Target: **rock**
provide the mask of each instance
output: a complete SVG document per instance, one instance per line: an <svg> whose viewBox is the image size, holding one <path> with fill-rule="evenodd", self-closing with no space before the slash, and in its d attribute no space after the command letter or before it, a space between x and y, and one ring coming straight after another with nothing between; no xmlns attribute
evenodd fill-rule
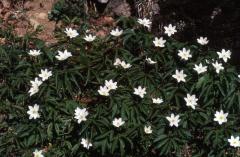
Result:
<svg viewBox="0 0 240 157"><path fill-rule="evenodd" d="M125 16L129 17L131 14L131 8L129 4L129 3L126 2L126 0L111 0L108 4L105 10L105 11L109 13L113 13L118 16Z"/></svg>
<svg viewBox="0 0 240 157"><path fill-rule="evenodd" d="M4 8L10 8L11 4L12 3L8 0L1 0L1 2Z"/></svg>
<svg viewBox="0 0 240 157"><path fill-rule="evenodd" d="M5 44L6 40L5 38L0 38L0 44Z"/></svg>
<svg viewBox="0 0 240 157"><path fill-rule="evenodd" d="M29 30L25 28L27 27L18 27L14 29L15 34L20 37L23 37L28 31Z"/></svg>
<svg viewBox="0 0 240 157"><path fill-rule="evenodd" d="M97 26L106 26L106 25L110 26L114 25L114 19L112 17L108 16L101 16L103 17L99 17L98 19L90 19L90 23Z"/></svg>
<svg viewBox="0 0 240 157"><path fill-rule="evenodd" d="M28 1L24 3L24 9L27 9L28 10L32 8L33 6L31 2L29 1Z"/></svg>
<svg viewBox="0 0 240 157"><path fill-rule="evenodd" d="M36 28L41 24L39 22L32 18L29 19L30 24L34 27L34 30L36 30Z"/></svg>
<svg viewBox="0 0 240 157"><path fill-rule="evenodd" d="M106 36L108 32L104 30L98 30L100 31L96 32L96 35L101 38L107 37Z"/></svg>
<svg viewBox="0 0 240 157"><path fill-rule="evenodd" d="M12 12L8 11L10 12L8 12L5 14L3 19L5 20L3 21L7 21L12 14Z"/></svg>
<svg viewBox="0 0 240 157"><path fill-rule="evenodd" d="M47 20L48 18L48 17L47 13L41 12L39 13L35 13L35 17L38 19Z"/></svg>
<svg viewBox="0 0 240 157"><path fill-rule="evenodd" d="M154 3L152 7L153 15L156 15L160 13L160 7L158 3Z"/></svg>

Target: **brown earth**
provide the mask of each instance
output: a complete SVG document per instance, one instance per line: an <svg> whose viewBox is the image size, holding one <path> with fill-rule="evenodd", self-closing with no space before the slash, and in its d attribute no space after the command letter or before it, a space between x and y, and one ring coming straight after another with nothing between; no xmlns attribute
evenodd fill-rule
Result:
<svg viewBox="0 0 240 157"><path fill-rule="evenodd" d="M15 4L11 3L11 1L9 0L2 0L0 3L0 17L3 21L3 23L0 27L5 27L10 25L14 26L14 28L16 35L21 36L25 35L27 32L31 32L33 31L40 26L43 30L38 34L38 38L42 39L48 43L52 43L56 42L56 40L53 33L55 29L56 23L53 21L49 21L48 18L48 12L50 12L53 5L56 1L57 0L39 0L23 1L25 0L20 1Z"/></svg>

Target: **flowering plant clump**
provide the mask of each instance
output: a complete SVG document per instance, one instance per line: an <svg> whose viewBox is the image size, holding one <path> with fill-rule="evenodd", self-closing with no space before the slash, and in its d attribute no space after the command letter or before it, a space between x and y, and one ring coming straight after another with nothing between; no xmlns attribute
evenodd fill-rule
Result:
<svg viewBox="0 0 240 157"><path fill-rule="evenodd" d="M197 37L194 44L183 43L173 39L178 30L171 24L164 27L165 31L160 37L149 32L152 24L147 18L135 20L135 19L120 20L117 28L113 28L105 38L101 38L92 33L70 28L64 28L59 34L59 42L52 46L45 46L44 42L35 38L16 40L15 44L0 46L0 93L1 101L0 112L1 116L0 123L0 156L44 157L109 156L135 157L160 156L166 157L185 156L189 154L194 157L211 156L238 156L240 146L240 77L235 68L228 63L231 56L231 51L226 49L213 51L207 47L209 40L205 37Z"/></svg>

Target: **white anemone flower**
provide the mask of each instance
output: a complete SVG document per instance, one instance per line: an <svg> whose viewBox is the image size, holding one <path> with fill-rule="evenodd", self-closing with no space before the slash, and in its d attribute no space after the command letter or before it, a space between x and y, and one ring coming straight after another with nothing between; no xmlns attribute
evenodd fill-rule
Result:
<svg viewBox="0 0 240 157"><path fill-rule="evenodd" d="M192 68L199 74L203 73L207 71L207 66L203 66L201 62L199 65L195 64L194 66L196 67Z"/></svg>
<svg viewBox="0 0 240 157"><path fill-rule="evenodd" d="M123 118L115 118L112 123L115 127L119 127L123 125L123 124L126 122L121 119Z"/></svg>
<svg viewBox="0 0 240 157"><path fill-rule="evenodd" d="M217 53L219 57L219 59L224 59L222 60L226 63L228 60L229 59L231 58L231 51L229 50L222 49L221 52L217 52Z"/></svg>
<svg viewBox="0 0 240 157"><path fill-rule="evenodd" d="M189 106L193 109L195 109L197 105L197 102L198 100L195 95L193 95L187 94L187 98L186 96L184 99L186 103L186 106Z"/></svg>
<svg viewBox="0 0 240 157"><path fill-rule="evenodd" d="M90 42L94 41L96 38L97 37L90 34L88 36L87 34L84 38L85 41Z"/></svg>
<svg viewBox="0 0 240 157"><path fill-rule="evenodd" d="M66 28L64 32L66 33L69 38L74 38L78 36L79 34L77 31L71 28Z"/></svg>
<svg viewBox="0 0 240 157"><path fill-rule="evenodd" d="M152 126L144 126L144 132L147 134L152 134L152 130L153 131L151 127Z"/></svg>
<svg viewBox="0 0 240 157"><path fill-rule="evenodd" d="M197 39L197 42L202 45L207 45L209 41L207 38L208 37L201 37Z"/></svg>
<svg viewBox="0 0 240 157"><path fill-rule="evenodd" d="M38 111L39 111L39 105L35 104L33 105L35 106L28 106L29 110L28 109L27 114L29 114L29 119L35 119L40 118L40 115Z"/></svg>
<svg viewBox="0 0 240 157"><path fill-rule="evenodd" d="M89 139L82 138L81 140L81 144L82 144L84 148L88 149L93 146L92 145L92 144L89 140Z"/></svg>
<svg viewBox="0 0 240 157"><path fill-rule="evenodd" d="M179 115L177 115L175 116L172 112L171 116L166 117L166 118L169 122L169 124L172 128L172 126L178 127L179 126L180 118L179 120Z"/></svg>
<svg viewBox="0 0 240 157"><path fill-rule="evenodd" d="M212 64L216 71L216 73L218 73L222 70L224 70L224 66L223 68L222 63L218 63L218 61L214 62L216 63L212 63Z"/></svg>
<svg viewBox="0 0 240 157"><path fill-rule="evenodd" d="M152 98L152 102L155 104L159 104L163 103L163 99L159 98Z"/></svg>
<svg viewBox="0 0 240 157"><path fill-rule="evenodd" d="M218 122L221 126L223 123L227 122L227 119L228 113L224 113L222 109L221 111L216 111L214 121Z"/></svg>
<svg viewBox="0 0 240 157"><path fill-rule="evenodd" d="M235 148L240 147L240 143L239 136L235 137L233 136L232 135L230 139L228 139L228 141L230 145L231 146Z"/></svg>
<svg viewBox="0 0 240 157"><path fill-rule="evenodd" d="M152 60L151 58L147 58L144 60L146 60L148 64L156 64L157 62Z"/></svg>
<svg viewBox="0 0 240 157"><path fill-rule="evenodd" d="M39 86L32 86L29 90L28 92L30 96L34 95L34 94L38 93L39 89Z"/></svg>
<svg viewBox="0 0 240 157"><path fill-rule="evenodd" d="M153 42L155 47L165 47L166 40L163 39L163 37L157 38L156 36Z"/></svg>
<svg viewBox="0 0 240 157"><path fill-rule="evenodd" d="M117 82L113 82L112 78L111 80L105 80L105 85L109 90L113 90L117 89L118 85L117 87Z"/></svg>
<svg viewBox="0 0 240 157"><path fill-rule="evenodd" d="M178 55L181 59L186 61L190 58L192 58L192 55L190 54L190 50L188 50L185 48L181 49L183 50L177 50L179 51Z"/></svg>
<svg viewBox="0 0 240 157"><path fill-rule="evenodd" d="M139 17L138 22L138 23L148 28L150 28L152 23L149 19L145 18L141 19Z"/></svg>
<svg viewBox="0 0 240 157"><path fill-rule="evenodd" d="M43 152L42 150L38 150L36 149L33 153L34 157L44 157Z"/></svg>
<svg viewBox="0 0 240 157"><path fill-rule="evenodd" d="M146 93L146 88L144 87L138 86L138 88L134 88L134 94L140 96L142 99Z"/></svg>
<svg viewBox="0 0 240 157"><path fill-rule="evenodd" d="M118 58L116 58L114 64L112 65L116 66L120 66L122 61Z"/></svg>
<svg viewBox="0 0 240 157"><path fill-rule="evenodd" d="M52 76L52 71L50 71L47 69L41 69L41 73L38 75L42 80L43 81L47 80L48 78Z"/></svg>
<svg viewBox="0 0 240 157"><path fill-rule="evenodd" d="M61 61L65 60L70 57L72 56L71 52L69 52L66 50L65 49L62 53L62 51L58 51L58 55L54 56L60 61Z"/></svg>
<svg viewBox="0 0 240 157"><path fill-rule="evenodd" d="M127 63L124 61L122 61L121 64L122 68L127 69L131 67L132 65L128 63Z"/></svg>
<svg viewBox="0 0 240 157"><path fill-rule="evenodd" d="M116 29L111 31L110 33L111 35L116 37L120 36L123 32L124 31L117 28Z"/></svg>
<svg viewBox="0 0 240 157"><path fill-rule="evenodd" d="M38 78L36 77L34 80L30 81L32 87L35 86L39 87L43 82Z"/></svg>
<svg viewBox="0 0 240 157"><path fill-rule="evenodd" d="M166 34L170 37L171 36L177 32L176 27L177 26L172 26L172 24L168 24L170 25L164 27L165 31L165 35Z"/></svg>
<svg viewBox="0 0 240 157"><path fill-rule="evenodd" d="M39 56L41 54L40 50L30 50L28 54L32 56Z"/></svg>
<svg viewBox="0 0 240 157"><path fill-rule="evenodd" d="M177 70L176 71L174 75L171 76L176 79L178 83L182 81L182 82L186 82L185 77L188 75L184 74L184 72L182 69L181 71Z"/></svg>
<svg viewBox="0 0 240 157"><path fill-rule="evenodd" d="M98 0L98 2L102 3L106 3L110 0Z"/></svg>
<svg viewBox="0 0 240 157"><path fill-rule="evenodd" d="M99 94L103 96L109 96L109 91L110 91L108 87L106 86L100 86L100 89L98 91Z"/></svg>
<svg viewBox="0 0 240 157"><path fill-rule="evenodd" d="M79 124L83 121L84 121L88 120L86 118L88 115L89 114L86 108L80 109L78 106L75 110L74 116L75 114L74 118L77 119Z"/></svg>

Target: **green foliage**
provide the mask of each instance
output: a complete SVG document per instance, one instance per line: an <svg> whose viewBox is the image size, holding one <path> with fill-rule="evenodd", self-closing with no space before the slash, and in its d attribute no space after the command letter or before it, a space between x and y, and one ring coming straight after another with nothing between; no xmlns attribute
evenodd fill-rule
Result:
<svg viewBox="0 0 240 157"><path fill-rule="evenodd" d="M136 23L134 19L122 19L118 22L124 29L123 35L119 37L108 36L102 39L98 38L93 42L86 42L82 33L74 39L67 38L65 33L60 33L58 43L52 46L46 46L44 42L34 38L34 34L28 35L22 38L16 38L10 33L2 32L0 35L13 43L0 46L0 117L0 146L0 156L10 157L15 156L30 157L35 149L44 149L45 157L108 156L138 157L155 156L171 157L184 155L183 151L188 146L193 157L236 156L237 150L229 146L227 140L230 136L239 133L240 91L239 81L235 68L227 63L224 63L224 70L217 74L211 64L213 60L218 60L217 53L204 46L194 45L177 41L173 38L163 36L167 41L165 48L155 48L152 42L155 36ZM45 68L52 70L53 76L42 84L38 93L30 97L28 93L31 81ZM112 79L118 82L118 88L107 97L100 96L97 91L104 81ZM87 120L78 124L74 116L74 111L77 107L86 108L89 113ZM213 121L215 111L222 110L229 113L227 123L220 125ZM186 105L184 98L188 93L196 94L199 100L195 111ZM29 120L29 115L27 114L28 106L33 106L36 102L40 107L40 118L35 120ZM166 118L172 113L178 113L181 119L179 127L170 127ZM182 61L177 55L179 49L184 47L191 50L192 58L188 61ZM183 69L187 77L186 83L179 83L172 77L176 69ZM64 61L58 61L55 57L58 50L68 50L73 56ZM133 89L139 85L146 87L147 93L143 99L133 94ZM208 72L199 75L193 70L194 64L201 63L208 66ZM133 66L128 69L116 68L113 64L117 57ZM123 126L117 128L112 125L114 117L122 117L125 122ZM81 145L81 138L88 138L94 146L88 150ZM39 49L43 53L39 56L35 57L28 55L29 49ZM165 101L161 104L153 104L151 98L160 96ZM144 125L152 125L153 134L144 134ZM146 56L151 58L158 63L150 66L145 60Z"/></svg>
<svg viewBox="0 0 240 157"><path fill-rule="evenodd" d="M82 18L86 16L86 12L84 6L84 5L86 2L86 0L58 0L54 5L49 15L49 19L57 21L62 19L67 16L68 17L80 17Z"/></svg>

